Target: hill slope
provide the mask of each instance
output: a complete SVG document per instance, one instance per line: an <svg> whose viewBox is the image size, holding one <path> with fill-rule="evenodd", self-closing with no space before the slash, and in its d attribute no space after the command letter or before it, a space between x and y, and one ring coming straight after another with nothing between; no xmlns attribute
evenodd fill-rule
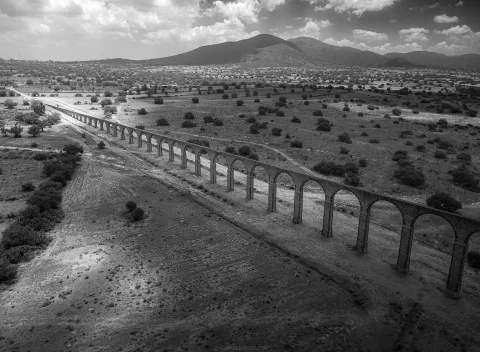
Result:
<svg viewBox="0 0 480 352"><path fill-rule="evenodd" d="M265 67L281 67L316 66L303 52L283 43L259 49L255 53L244 56L241 60L241 65L246 68Z"/></svg>
<svg viewBox="0 0 480 352"><path fill-rule="evenodd" d="M474 54L469 54L457 56L449 56L435 52L423 51L414 51L416 52L404 53L388 53L383 56L390 59L400 58L408 60L411 63L415 65L419 65L431 67L466 69L480 69L480 55Z"/></svg>
<svg viewBox="0 0 480 352"><path fill-rule="evenodd" d="M223 64L237 62L245 55L256 53L258 49L268 47L279 44L284 44L296 50L297 49L295 45L280 38L267 34L260 34L260 35L247 39L234 42L227 42L219 44L204 46L188 52L168 57L148 60L145 61L146 64L157 65L200 65Z"/></svg>
<svg viewBox="0 0 480 352"><path fill-rule="evenodd" d="M290 39L289 41L294 44L313 62L320 64L324 62L329 62L338 64L353 65L369 67L376 67L386 62L388 60L381 55L380 55L373 52L360 50L349 47L341 47L330 45L315 39L307 37L297 37L299 38Z"/></svg>

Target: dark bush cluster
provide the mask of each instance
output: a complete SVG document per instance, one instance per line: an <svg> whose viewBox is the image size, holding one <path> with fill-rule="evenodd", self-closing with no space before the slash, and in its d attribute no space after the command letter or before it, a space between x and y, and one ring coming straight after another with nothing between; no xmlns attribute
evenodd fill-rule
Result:
<svg viewBox="0 0 480 352"><path fill-rule="evenodd" d="M457 185L465 189L469 190L473 192L480 192L479 181L471 171L464 165L463 165L458 168L448 172L452 177L452 182Z"/></svg>
<svg viewBox="0 0 480 352"><path fill-rule="evenodd" d="M44 172L46 176L50 176L50 180L40 184L27 200L28 207L18 214L14 223L5 230L0 245L0 283L12 280L16 274L16 267L12 265L30 259L33 251L45 247L50 241L46 233L54 228L55 224L63 220L64 214L61 209L62 195L62 186L66 184L66 180L71 178L75 167L80 159L79 153L84 152L81 147L74 145L65 145L64 152L44 161ZM34 190L33 184L29 183L21 185L24 190Z"/></svg>
<svg viewBox="0 0 480 352"><path fill-rule="evenodd" d="M417 188L423 186L425 182L425 177L422 171L418 170L412 165L405 165L398 168L394 173L394 177L401 183L413 187Z"/></svg>
<svg viewBox="0 0 480 352"><path fill-rule="evenodd" d="M462 203L450 195L446 193L442 192L438 192L427 198L426 202L428 206L441 210L449 212L455 212L462 208Z"/></svg>
<svg viewBox="0 0 480 352"><path fill-rule="evenodd" d="M127 215L133 222L137 222L143 219L145 215L145 211L141 208L137 206L137 204L133 201L128 201L126 204L127 211Z"/></svg>
<svg viewBox="0 0 480 352"><path fill-rule="evenodd" d="M162 118L156 120L156 125L159 126L169 126L169 122L165 119L167 118L162 117Z"/></svg>
<svg viewBox="0 0 480 352"><path fill-rule="evenodd" d="M338 140L341 142L349 144L352 144L352 141L349 135L347 135L349 134L345 132L339 135L338 136Z"/></svg>
<svg viewBox="0 0 480 352"><path fill-rule="evenodd" d="M317 130L322 131L328 132L331 131L331 127L330 122L326 119L322 117L320 117L317 121Z"/></svg>

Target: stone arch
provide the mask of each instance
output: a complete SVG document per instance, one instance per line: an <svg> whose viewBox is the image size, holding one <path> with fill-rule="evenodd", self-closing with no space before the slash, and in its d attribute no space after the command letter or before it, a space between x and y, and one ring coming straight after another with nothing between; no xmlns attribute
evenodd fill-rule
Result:
<svg viewBox="0 0 480 352"><path fill-rule="evenodd" d="M126 140L126 135L125 131L128 129L124 126L119 126L120 128L120 134L121 140ZM103 124L102 125L103 127Z"/></svg>
<svg viewBox="0 0 480 352"><path fill-rule="evenodd" d="M145 131L136 129L134 130L137 136L137 146L140 148L144 147L143 146L143 141L144 141L143 137L145 136Z"/></svg>
<svg viewBox="0 0 480 352"><path fill-rule="evenodd" d="M170 162L174 162L175 160L175 149L179 149L179 151L177 154L181 155L182 153L183 145L178 141L173 139L169 139L167 142L169 146L169 160Z"/></svg>
<svg viewBox="0 0 480 352"><path fill-rule="evenodd" d="M208 165L208 169L212 168L211 167L211 160L209 152L204 147L200 146L194 146L195 156L195 175L199 177L202 173L202 167L207 168L207 163Z"/></svg>
<svg viewBox="0 0 480 352"><path fill-rule="evenodd" d="M369 241L363 237L359 239L359 233L365 234L365 230L360 230L362 223L360 220L362 209L362 204L361 197L348 187L341 187L341 186L334 190L331 196L331 204L334 210L338 210L333 212L331 227L332 235L337 233L339 237L343 237L344 241L352 245L359 252L365 253ZM354 217L359 219L358 223L344 220L349 217ZM351 232L357 235L352 237L355 244L352 243ZM350 223L353 223L352 227L347 229L347 227L350 227ZM359 241L363 241L363 243L358 243Z"/></svg>
<svg viewBox="0 0 480 352"><path fill-rule="evenodd" d="M405 217L400 207L394 202L382 198L378 198L369 203L361 216L361 221L365 220L368 224L365 225L363 230L365 233L365 248L369 245L368 241L369 232L372 232L372 236L377 236L378 241L369 241L381 249L379 252L383 259L394 266L398 258L398 249L400 245L402 231L406 223ZM370 231L370 224L375 225L374 230Z"/></svg>
<svg viewBox="0 0 480 352"><path fill-rule="evenodd" d="M301 181L299 185L298 185L300 193L301 200L302 204L302 219L304 218L315 227L320 227L323 222L323 213L326 195L325 194L325 190L322 184L319 180L312 178L308 178ZM304 208L308 211L303 211ZM306 207L303 207L304 203Z"/></svg>
<svg viewBox="0 0 480 352"><path fill-rule="evenodd" d="M262 198L265 193L268 202L268 190L263 192L262 193L261 188L266 188L268 189L271 177L267 169L261 164L253 164L249 171L247 182L247 200L250 200L254 198L255 190ZM255 187L257 183L258 188Z"/></svg>
<svg viewBox="0 0 480 352"><path fill-rule="evenodd" d="M211 165L211 184L212 182L212 173L214 173L214 184L219 184L223 185L224 183L227 188L227 177L229 165L227 158L228 155L225 153L216 153L213 157L211 156L212 160Z"/></svg>
<svg viewBox="0 0 480 352"><path fill-rule="evenodd" d="M247 166L243 160L239 158L235 158L230 161L228 166L227 173L227 191L233 191L235 188L235 182L239 185L243 184L247 185L247 178L248 170ZM235 171L236 167L240 176L235 181Z"/></svg>
<svg viewBox="0 0 480 352"><path fill-rule="evenodd" d="M182 168L186 168L188 167L188 163L189 161L195 163L196 155L196 151L193 145L189 144L185 144L181 149L182 154Z"/></svg>
<svg viewBox="0 0 480 352"><path fill-rule="evenodd" d="M292 212L295 216L295 193L296 187L295 178L289 171L281 170L274 174L272 182L275 186L273 197L271 201L273 206L274 211L279 210L285 213L290 213ZM280 188L280 196L278 196L279 190ZM278 203L282 204L278 207Z"/></svg>

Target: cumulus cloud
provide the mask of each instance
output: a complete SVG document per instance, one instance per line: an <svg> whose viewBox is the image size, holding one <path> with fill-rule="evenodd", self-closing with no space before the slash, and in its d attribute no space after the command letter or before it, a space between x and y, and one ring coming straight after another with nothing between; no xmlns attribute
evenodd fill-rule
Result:
<svg viewBox="0 0 480 352"><path fill-rule="evenodd" d="M426 5L419 7L410 7L409 10L414 11L418 10L421 11L422 11L435 8L439 6L439 2L437 2L430 5Z"/></svg>
<svg viewBox="0 0 480 352"><path fill-rule="evenodd" d="M352 30L353 38L357 40L361 40L369 42L383 41L388 39L388 35L384 33L382 33L371 31L359 29Z"/></svg>
<svg viewBox="0 0 480 352"><path fill-rule="evenodd" d="M455 5L457 7L465 5L463 4L465 3L461 0Z"/></svg>
<svg viewBox="0 0 480 352"><path fill-rule="evenodd" d="M465 45L449 44L445 41L440 42L436 44L437 45L432 46L432 50L449 55L458 55L463 54L468 52L468 47Z"/></svg>
<svg viewBox="0 0 480 352"><path fill-rule="evenodd" d="M234 19L235 18L244 20L247 22L254 23L259 21L257 17L260 10L260 3L255 0L236 0L238 1L225 3L221 1L216 1L213 3L213 7L205 12L206 15L212 15L217 14L230 19Z"/></svg>
<svg viewBox="0 0 480 352"><path fill-rule="evenodd" d="M457 25L457 26L449 28L449 29L439 31L435 31L435 33L450 36L469 36L478 35L480 32L474 33L470 27L466 25L462 25L462 26Z"/></svg>
<svg viewBox="0 0 480 352"><path fill-rule="evenodd" d="M385 54L391 52L407 52L414 51L423 50L423 47L417 43L409 43L401 45L393 45L390 43L386 43L382 45L378 45L374 46L361 42L355 42L348 39L336 40L333 38L328 38L324 40L324 42L331 45L340 46L346 46L355 48L361 50L366 50L375 52L379 54Z"/></svg>
<svg viewBox="0 0 480 352"><path fill-rule="evenodd" d="M260 2L261 6L269 11L273 11L274 10L279 6L285 4L285 1L287 0L260 0Z"/></svg>
<svg viewBox="0 0 480 352"><path fill-rule="evenodd" d="M284 39L290 39L298 37L302 37L304 36L319 39L322 29L331 26L331 22L328 20L315 20L308 17L304 19L305 25L302 27L284 32L278 33L274 33L278 36Z"/></svg>
<svg viewBox="0 0 480 352"><path fill-rule="evenodd" d="M431 32L427 29L423 28L410 28L408 29L403 29L399 31L399 34L402 40L409 42L424 41L428 40L427 36L425 35Z"/></svg>
<svg viewBox="0 0 480 352"><path fill-rule="evenodd" d="M333 0L310 0L310 3L315 3L320 5L315 7L315 11L323 11L332 9L339 13L347 12L352 13L359 16L368 11L380 11L392 5L399 0Z"/></svg>
<svg viewBox="0 0 480 352"><path fill-rule="evenodd" d="M445 14L441 15L438 15L434 17L434 22L439 23L453 23L458 22L458 17L456 16L449 16Z"/></svg>

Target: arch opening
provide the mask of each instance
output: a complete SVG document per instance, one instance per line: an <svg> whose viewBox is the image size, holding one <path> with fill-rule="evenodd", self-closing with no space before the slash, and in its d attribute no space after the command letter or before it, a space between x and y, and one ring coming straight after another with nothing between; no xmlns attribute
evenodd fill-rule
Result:
<svg viewBox="0 0 480 352"><path fill-rule="evenodd" d="M334 236L341 239L349 246L356 249L360 222L359 215L360 217L360 201L354 193L345 189L336 191L332 198L333 214L332 231Z"/></svg>
<svg viewBox="0 0 480 352"><path fill-rule="evenodd" d="M323 220L325 200L325 193L323 187L317 181L313 180L308 180L302 185L303 195L303 222L312 226L318 229L323 229Z"/></svg>
<svg viewBox="0 0 480 352"><path fill-rule="evenodd" d="M278 212L286 214L287 216L286 220L289 218L293 218L294 210L295 187L295 183L292 177L286 172L282 171L275 176L274 182L276 186L276 194L273 200L274 206Z"/></svg>
<svg viewBox="0 0 480 352"><path fill-rule="evenodd" d="M252 197L253 199L257 198L266 204L268 201L268 189L269 185L270 177L268 173L264 167L260 165L255 165L252 169Z"/></svg>
<svg viewBox="0 0 480 352"><path fill-rule="evenodd" d="M220 154L217 154L214 160L213 165L215 169L215 177L216 181L215 183L223 187L227 188L227 174L228 164L225 158L225 157Z"/></svg>
<svg viewBox="0 0 480 352"><path fill-rule="evenodd" d="M237 159L233 162L231 171L232 173L232 190L234 189L241 188L245 190L246 193L247 177L247 169L243 161Z"/></svg>

